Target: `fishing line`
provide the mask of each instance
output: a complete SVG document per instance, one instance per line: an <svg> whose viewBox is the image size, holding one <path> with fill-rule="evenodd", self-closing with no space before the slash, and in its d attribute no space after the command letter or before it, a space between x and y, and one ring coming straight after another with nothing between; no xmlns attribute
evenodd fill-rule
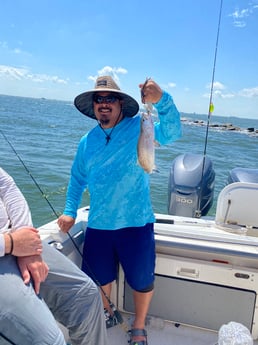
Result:
<svg viewBox="0 0 258 345"><path fill-rule="evenodd" d="M209 128L211 115L214 109L213 102L212 103L213 96L214 82L216 66L217 58L217 54L219 39L220 30L221 22L222 9L223 5L223 0L221 0L220 4L219 17L218 21L217 32L215 48L214 58L212 75L211 84L210 94L209 105L208 116L206 130L205 143L203 155L203 161L202 168L201 181L203 181L205 164L207 147L208 139ZM200 207L201 199L199 196L198 204L198 208L195 213L196 213L196 217L200 218L201 216L201 212ZM200 192L200 196L202 195L203 185L201 182Z"/></svg>
<svg viewBox="0 0 258 345"><path fill-rule="evenodd" d="M34 183L37 187L48 204L57 218L59 217L59 216L50 202L47 197L44 193L40 186L34 178L33 176L17 152L14 147L8 139L2 130L0 128L0 131L2 135L7 142L10 146L17 157L27 172L30 176Z"/></svg>
<svg viewBox="0 0 258 345"><path fill-rule="evenodd" d="M50 202L46 195L43 191L40 186L37 182L20 156L12 144L2 130L0 128L0 131L2 135L9 145L31 178L41 193L44 198L47 202L51 209L54 213L57 219L59 217L58 213L55 210L53 206ZM108 296L105 292L100 283L96 278L92 271L86 261L85 263L92 276L93 281L94 281L101 291L108 302L109 305L119 323L122 325L124 324L123 318L119 311L116 308ZM82 259L83 255L80 250L70 233L68 232L67 234Z"/></svg>

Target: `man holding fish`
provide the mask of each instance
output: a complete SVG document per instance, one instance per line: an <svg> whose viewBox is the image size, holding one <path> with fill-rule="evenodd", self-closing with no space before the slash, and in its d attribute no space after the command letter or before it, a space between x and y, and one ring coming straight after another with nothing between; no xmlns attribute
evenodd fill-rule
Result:
<svg viewBox="0 0 258 345"><path fill-rule="evenodd" d="M135 319L130 332L130 345L147 345L147 334L145 329L145 321L153 293L154 285L155 253L154 228L153 224L155 220L150 197L149 174L154 168L154 160L153 139L161 145L171 143L180 137L181 133L180 116L171 96L158 85L154 80L148 79L139 86L141 93L142 102L147 104L147 114L138 115L139 106L136 100L121 90L110 76L102 76L97 78L94 89L83 93L75 98L75 105L80 112L89 117L97 120L97 126L83 136L80 141L72 167L65 208L63 215L59 218L58 223L62 231L67 232L74 225L83 192L87 188L90 195L90 208L83 255L82 270L98 281L107 295L110 296L112 282L117 278L118 262L122 265L127 282L133 290L135 309ZM152 105L156 108L160 120L153 124L151 117ZM110 314L112 320L112 313L106 299L103 298L104 306ZM110 321L107 317L107 328Z"/></svg>

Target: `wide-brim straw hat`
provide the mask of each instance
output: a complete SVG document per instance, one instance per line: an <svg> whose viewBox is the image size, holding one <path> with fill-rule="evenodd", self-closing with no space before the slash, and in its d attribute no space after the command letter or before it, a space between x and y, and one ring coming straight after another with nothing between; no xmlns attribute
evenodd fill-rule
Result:
<svg viewBox="0 0 258 345"><path fill-rule="evenodd" d="M94 89L90 90L79 95L74 99L74 104L79 111L85 115L94 119L96 119L93 108L93 97L96 92L111 92L115 93L123 100L122 111L124 116L131 117L138 113L139 109L139 105L136 100L127 94L122 92L111 76L102 76L97 78Z"/></svg>

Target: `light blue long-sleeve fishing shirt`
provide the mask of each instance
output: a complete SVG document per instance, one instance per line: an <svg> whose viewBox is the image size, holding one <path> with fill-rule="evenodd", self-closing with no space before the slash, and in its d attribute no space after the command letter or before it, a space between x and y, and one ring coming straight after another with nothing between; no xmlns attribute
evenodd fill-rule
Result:
<svg viewBox="0 0 258 345"><path fill-rule="evenodd" d="M149 176L138 163L137 150L137 145L140 132L140 125L141 117L137 115L131 118L127 116L113 128L104 131L108 134L112 131L111 139L106 146L106 136L103 130L98 125L81 138L71 171L71 175L67 193L66 203L64 214L75 218L81 201L82 194L87 187L90 195L90 208L88 220L88 227L105 230L113 230L128 227L138 227L155 221L150 195ZM164 90L160 101L154 105L158 113L159 121L154 123L155 129L155 138L161 145L171 143L181 136L180 116L171 96Z"/></svg>

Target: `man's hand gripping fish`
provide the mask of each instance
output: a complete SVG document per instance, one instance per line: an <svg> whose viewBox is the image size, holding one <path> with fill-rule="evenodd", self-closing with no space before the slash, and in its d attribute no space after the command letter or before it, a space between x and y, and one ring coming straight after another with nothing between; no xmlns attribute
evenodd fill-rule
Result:
<svg viewBox="0 0 258 345"><path fill-rule="evenodd" d="M141 129L139 138L138 143L138 161L141 166L147 173L152 173L155 168L155 157L154 134L154 125L152 117L153 106L152 103L145 103L144 98L144 89L147 83L150 78L147 78L141 90L142 101L147 112L148 113L142 113L141 118Z"/></svg>

